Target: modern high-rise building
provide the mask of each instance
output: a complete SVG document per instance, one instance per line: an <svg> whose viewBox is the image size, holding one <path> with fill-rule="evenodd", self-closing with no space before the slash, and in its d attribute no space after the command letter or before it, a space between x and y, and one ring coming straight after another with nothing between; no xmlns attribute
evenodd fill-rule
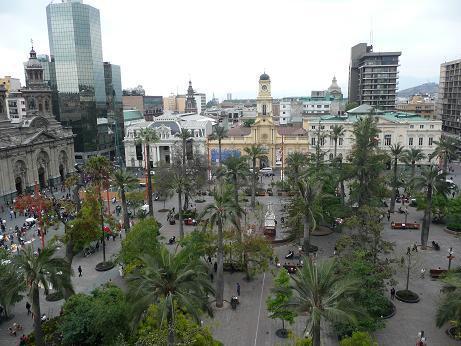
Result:
<svg viewBox="0 0 461 346"><path fill-rule="evenodd" d="M112 96L115 95L116 104L121 103L122 96L119 66L108 64L105 69L103 62L101 35L100 14L98 9L83 3L79 0L66 0L62 2L51 3L46 7L51 58L54 63L56 79L56 85L59 95L59 119L63 125L71 126L75 136L75 151L77 160L84 160L93 155L103 155L113 159L115 155L115 145L116 139L113 131L106 130L111 123L110 119L121 122L117 125L123 129L123 118L122 111L114 117L110 114L112 110ZM107 80L111 80L110 85L106 85Z"/></svg>
<svg viewBox="0 0 461 346"><path fill-rule="evenodd" d="M437 116L443 121L442 130L461 139L461 59L452 61L443 63L440 68L440 74L439 89L437 105Z"/></svg>
<svg viewBox="0 0 461 346"><path fill-rule="evenodd" d="M373 46L365 43L359 43L351 48L351 57L349 73L348 94L348 98L349 102L356 102L360 104L367 104L372 106L377 109L386 110L391 110L395 109L395 104L398 81L398 75L399 57L402 52L373 52Z"/></svg>

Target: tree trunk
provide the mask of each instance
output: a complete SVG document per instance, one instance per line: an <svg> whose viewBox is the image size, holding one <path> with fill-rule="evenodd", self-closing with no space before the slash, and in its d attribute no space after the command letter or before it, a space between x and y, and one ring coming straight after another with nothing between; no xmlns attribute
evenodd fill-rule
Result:
<svg viewBox="0 0 461 346"><path fill-rule="evenodd" d="M80 190L80 181L79 181L78 181L75 186L73 190L73 199L75 206L76 204L76 209L77 213L80 211L81 207L79 192ZM80 176L79 179L80 180Z"/></svg>
<svg viewBox="0 0 461 346"><path fill-rule="evenodd" d="M313 346L321 346L320 337L320 320L319 322L315 322L313 323L312 334L313 334L312 336Z"/></svg>
<svg viewBox="0 0 461 346"><path fill-rule="evenodd" d="M254 156L253 160L252 165L253 163L252 181L251 201L251 206L254 210L255 206L255 199L256 181L256 159Z"/></svg>
<svg viewBox="0 0 461 346"><path fill-rule="evenodd" d="M222 165L222 156L221 158L222 151L221 142L221 138L219 138L218 141L218 149L219 165L220 169Z"/></svg>
<svg viewBox="0 0 461 346"><path fill-rule="evenodd" d="M100 205L101 221L102 239L103 258L103 263L107 262L106 261L105 244L105 239L104 224L103 207L103 203L101 197L100 198ZM99 191L99 195L100 197L100 193Z"/></svg>
<svg viewBox="0 0 461 346"><path fill-rule="evenodd" d="M186 190L184 193L184 201L183 210L189 210L189 194Z"/></svg>
<svg viewBox="0 0 461 346"><path fill-rule="evenodd" d="M336 159L337 155L337 144L338 138L335 138L334 141L334 159Z"/></svg>
<svg viewBox="0 0 461 346"><path fill-rule="evenodd" d="M344 181L342 178L340 182L340 187L341 199L343 206L345 203L345 186Z"/></svg>
<svg viewBox="0 0 461 346"><path fill-rule="evenodd" d="M411 255L408 255L407 271L406 284L406 289L408 292L409 288L410 271L411 265Z"/></svg>
<svg viewBox="0 0 461 346"><path fill-rule="evenodd" d="M394 159L393 174L392 191L390 203L390 209L391 213L394 213L395 209L395 192L397 188L397 158L395 157Z"/></svg>
<svg viewBox="0 0 461 346"><path fill-rule="evenodd" d="M223 307L224 282L223 271L223 258L224 254L223 243L223 227L222 220L218 220L218 237L217 260L217 265L216 296L216 307Z"/></svg>
<svg viewBox="0 0 461 346"><path fill-rule="evenodd" d="M179 219L179 223L180 239L182 240L184 237L184 227L183 223L182 206L182 192L180 191L178 191L178 209Z"/></svg>
<svg viewBox="0 0 461 346"><path fill-rule="evenodd" d="M35 341L35 345L40 346L44 346L43 334L41 324L41 312L40 308L39 289L37 285L33 284L31 301L32 299L32 309L34 316L34 327Z"/></svg>
<svg viewBox="0 0 461 346"><path fill-rule="evenodd" d="M427 204L424 213L422 228L421 233L421 239L422 249L426 249L427 244L428 240L430 224L431 224L432 202L432 185L428 185L427 190L427 197L426 195Z"/></svg>
<svg viewBox="0 0 461 346"><path fill-rule="evenodd" d="M444 173L448 173L448 155L446 154L444 154L443 159L443 171Z"/></svg>
<svg viewBox="0 0 461 346"><path fill-rule="evenodd" d="M168 346L174 346L175 344L175 336L174 323L172 307L170 307L167 313L168 333Z"/></svg>
<svg viewBox="0 0 461 346"><path fill-rule="evenodd" d="M310 246L310 232L308 218L305 214L305 216L303 216L303 245L305 254L307 255L309 254Z"/></svg>
<svg viewBox="0 0 461 346"><path fill-rule="evenodd" d="M70 235L67 240L67 241L65 249L65 255L66 261L68 262L70 269L72 265L74 255L74 251L73 247L74 247L73 241ZM70 298L74 293L74 291L70 288L65 288L63 292L64 299L66 300ZM67 225L66 224L64 225L65 229L65 234L67 230Z"/></svg>
<svg viewBox="0 0 461 346"><path fill-rule="evenodd" d="M147 166L147 172L146 172L148 179L148 187L147 185L148 191L148 198L149 212L149 216L152 217L154 216L153 211L152 189L152 178L150 172L151 167L150 166L150 146L148 143L146 146Z"/></svg>
<svg viewBox="0 0 461 346"><path fill-rule="evenodd" d="M123 221L125 232L129 231L130 227L128 212L126 198L125 190L123 187L120 191L122 203Z"/></svg>
<svg viewBox="0 0 461 346"><path fill-rule="evenodd" d="M413 182L414 176L415 178L416 168L416 162L414 161L412 161L411 168L411 177Z"/></svg>

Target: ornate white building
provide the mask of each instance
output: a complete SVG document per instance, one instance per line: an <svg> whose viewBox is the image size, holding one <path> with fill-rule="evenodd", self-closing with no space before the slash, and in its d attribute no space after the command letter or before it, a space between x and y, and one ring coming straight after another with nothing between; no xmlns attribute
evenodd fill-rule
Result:
<svg viewBox="0 0 461 346"><path fill-rule="evenodd" d="M51 91L43 78L43 67L37 59L33 48L30 53L30 57L25 67L26 77L26 87L21 90L22 97L25 101L26 111L21 120L11 121L7 116L7 104L6 91L3 85L0 85L0 201L11 201L14 197L27 191L32 191L36 182L41 188L54 185L64 180L67 174L74 170L74 136L71 130L63 128L53 115L51 109Z"/></svg>
<svg viewBox="0 0 461 346"><path fill-rule="evenodd" d="M175 146L180 140L177 136L184 130L190 130L193 136L193 148L194 152L202 155L206 154L206 143L208 136L212 133L213 119L196 114L187 113L183 114L178 114L166 113L158 117L153 118L153 121L147 121L143 119L125 126L125 136L124 140L126 168L143 168L145 155L144 145L141 145L138 140L139 131L144 128L151 128L155 130L159 138L159 142L150 145L150 166L155 167L161 162L170 163L175 155Z"/></svg>

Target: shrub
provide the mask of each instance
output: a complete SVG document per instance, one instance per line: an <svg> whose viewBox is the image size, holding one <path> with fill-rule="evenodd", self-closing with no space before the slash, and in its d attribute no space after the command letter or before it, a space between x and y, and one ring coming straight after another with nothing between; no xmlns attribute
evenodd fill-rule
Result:
<svg viewBox="0 0 461 346"><path fill-rule="evenodd" d="M343 346L378 346L377 342L373 340L369 333L365 332L354 332L351 337L346 338L342 340L341 339L340 345Z"/></svg>

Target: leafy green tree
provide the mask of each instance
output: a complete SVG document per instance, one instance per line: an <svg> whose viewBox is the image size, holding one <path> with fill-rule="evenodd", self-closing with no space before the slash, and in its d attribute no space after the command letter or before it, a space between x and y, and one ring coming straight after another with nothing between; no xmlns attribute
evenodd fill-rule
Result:
<svg viewBox="0 0 461 346"><path fill-rule="evenodd" d="M256 188L258 177L258 173L256 170L256 163L257 159L261 159L263 157L267 154L265 149L260 145L259 144L257 145L253 145L249 147L245 147L244 150L247 154L247 158L252 162L252 179L251 202L251 207L255 209L255 202Z"/></svg>
<svg viewBox="0 0 461 346"><path fill-rule="evenodd" d="M248 119L244 121L243 124L244 127L250 127L255 123L255 119Z"/></svg>
<svg viewBox="0 0 461 346"><path fill-rule="evenodd" d="M56 243L51 241L42 249L38 255L35 255L32 246L28 246L22 249L19 255L14 259L17 265L22 279L22 285L27 286L27 293L28 297L31 302L34 319L34 326L35 342L37 346L44 346L43 334L41 326L41 316L40 303L39 286L43 287L46 295L48 294L51 284L54 289L62 292L63 288L72 289L71 279L72 271L68 263L65 259L55 257L57 249Z"/></svg>
<svg viewBox="0 0 461 346"><path fill-rule="evenodd" d="M443 284L444 282L443 295L437 310L436 317L436 327L441 328L448 322L455 326L457 335L461 332L461 274L457 272L452 272L442 279Z"/></svg>
<svg viewBox="0 0 461 346"><path fill-rule="evenodd" d="M302 314L307 314L306 327L313 339L313 346L320 346L321 321L324 319L331 322L346 321L355 321L358 310L352 302L351 296L358 288L360 283L352 280L341 278L335 274L337 267L335 260L330 260L314 263L307 258L304 258L304 266L292 277L292 283L289 288L294 291L294 295L287 305L295 311Z"/></svg>
<svg viewBox="0 0 461 346"><path fill-rule="evenodd" d="M303 171L307 164L308 158L307 160L307 155L301 152L295 152L288 154L286 161L288 167L287 168L287 174L289 179L291 180L292 184L296 182L296 180L301 173Z"/></svg>
<svg viewBox="0 0 461 346"><path fill-rule="evenodd" d="M224 284L223 269L224 246L223 230L226 223L230 221L235 225L237 219L241 213L241 208L237 205L232 197L232 191L230 187L226 185L215 188L214 195L214 202L207 205L199 218L202 219L208 218L208 224L212 227L217 226L218 235L217 256L217 267L216 290L216 307L223 307Z"/></svg>
<svg viewBox="0 0 461 346"><path fill-rule="evenodd" d="M125 171L123 170L118 170L113 173L112 178L112 182L120 193L122 203L123 217L123 222L125 231L128 231L130 228L130 224L128 214L127 204L126 197L126 191L129 189L133 189L138 183L138 179L137 179Z"/></svg>
<svg viewBox="0 0 461 346"><path fill-rule="evenodd" d="M437 193L445 195L449 193L449 185L446 181L446 173L440 173L435 165L431 165L428 167L423 168L420 175L415 178L415 188L425 193L427 204L424 213L423 223L421 231L421 243L423 248L426 248L428 240L430 227L432 220L432 205L433 195Z"/></svg>
<svg viewBox="0 0 461 346"><path fill-rule="evenodd" d="M390 204L390 211L393 213L395 210L396 191L400 186L400 184L398 178L398 170L397 172L398 166L398 161L401 159L404 152L404 147L398 143L390 146L390 150L391 156L393 160L393 173L391 186L392 190Z"/></svg>
<svg viewBox="0 0 461 346"><path fill-rule="evenodd" d="M220 346L223 344L218 341L214 340L212 335L207 327L203 327L198 324L189 316L181 311L177 311L175 318L175 329L176 343L181 345L202 346ZM162 322L161 315L160 317L156 305L151 305L148 310L145 318L138 328L136 346L166 345L168 342L168 328Z"/></svg>
<svg viewBox="0 0 461 346"><path fill-rule="evenodd" d="M144 145L145 149L146 175L148 180L147 183L147 188L149 211L149 216L152 217L154 216L153 211L153 205L152 194L153 190L152 185L152 178L150 172L151 167L150 164L150 145L158 142L159 138L157 134L154 129L147 127L139 130L136 142Z"/></svg>
<svg viewBox="0 0 461 346"><path fill-rule="evenodd" d="M176 344L175 327L176 314L179 309L188 313L198 322L201 311L207 311L211 314L208 305L208 295L213 295L214 291L209 280L206 265L190 255L188 249L183 249L177 253L170 253L165 246L160 246L153 255L145 254L141 255L142 267L128 276L127 280L129 289L129 302L131 303L134 320L136 324L152 303L157 305L162 323L166 320L168 331L168 345L172 346Z"/></svg>
<svg viewBox="0 0 461 346"><path fill-rule="evenodd" d="M122 242L122 247L119 256L120 260L125 264L124 270L125 274L129 274L134 270L142 265L142 261L139 258L139 254L145 254L154 255L158 248L159 244L158 238L159 234L159 229L158 224L154 218L146 218L136 223Z"/></svg>
<svg viewBox="0 0 461 346"><path fill-rule="evenodd" d="M23 299L21 294L25 289L25 285L17 266L14 261L14 257L5 250L0 248L0 306L2 306L4 310L3 312L6 318L9 318L10 307L19 302Z"/></svg>
<svg viewBox="0 0 461 346"><path fill-rule="evenodd" d="M439 141L433 141L436 147L433 153L429 155L429 159L437 157L441 160L442 164L443 172L448 173L448 165L449 161L456 159L458 156L457 151L458 153L459 140L455 138L446 136L442 136Z"/></svg>
<svg viewBox="0 0 461 346"><path fill-rule="evenodd" d="M145 192L143 191L131 191L126 193L127 205L131 207L134 216L138 214L137 213L140 207L144 204Z"/></svg>
<svg viewBox="0 0 461 346"><path fill-rule="evenodd" d="M274 287L273 294L266 299L267 309L270 313L269 317L273 319L280 319L282 322L282 332L286 333L285 324L285 320L291 325L294 321L296 315L293 311L287 308L287 304L292 297L292 292L289 288L290 286L290 277L286 269L282 268L279 272L277 276L274 281Z"/></svg>
<svg viewBox="0 0 461 346"><path fill-rule="evenodd" d="M358 102L354 101L349 101L346 105L346 112L350 110L359 106Z"/></svg>
<svg viewBox="0 0 461 346"><path fill-rule="evenodd" d="M179 225L180 239L182 240L184 237L183 210L182 201L183 194L188 187L189 182L190 183L187 179L185 175L183 175L180 169L174 166L170 172L170 177L169 184L170 190L176 192L178 196L178 205Z"/></svg>
<svg viewBox="0 0 461 346"><path fill-rule="evenodd" d="M359 207L365 205L376 204L376 199L382 197L382 183L380 178L380 174L383 170L387 155L378 149L378 136L380 131L377 126L377 119L372 114L358 120L354 125L353 133L355 138L355 143L350 154L349 159L351 166L351 174L355 181L351 187L351 195L352 201L357 203Z"/></svg>
<svg viewBox="0 0 461 346"><path fill-rule="evenodd" d="M378 346L377 342L373 340L372 336L369 333L365 332L361 332L357 331L359 332L353 332L351 336L343 339L340 342L340 346Z"/></svg>
<svg viewBox="0 0 461 346"><path fill-rule="evenodd" d="M221 167L222 163L222 139L223 139L228 136L227 135L227 130L225 127L217 125L216 127L215 125L212 135L210 135L210 140L217 140L218 142L218 153L219 163L219 167Z"/></svg>
<svg viewBox="0 0 461 346"><path fill-rule="evenodd" d="M206 260L208 256L215 256L217 249L217 237L215 233L207 229L202 230L195 230L188 234L184 238L180 243L182 247L187 247L192 255Z"/></svg>
<svg viewBox="0 0 461 346"><path fill-rule="evenodd" d="M272 247L265 237L260 235L247 235L242 238L237 245L237 251L243 254L242 259L242 266L245 272L247 280L251 280L257 273L261 273L268 269L269 263L269 258L273 255Z"/></svg>
<svg viewBox="0 0 461 346"><path fill-rule="evenodd" d="M406 164L411 165L411 178L414 179L416 172L416 163L426 158L426 156L423 152L422 149L416 148L411 148L406 150L405 150L402 156L402 159Z"/></svg>
<svg viewBox="0 0 461 346"><path fill-rule="evenodd" d="M344 136L346 132L344 126L342 125L338 125L334 124L332 129L330 133L330 137L334 142L334 156L335 160L337 156L337 150L338 140Z"/></svg>
<svg viewBox="0 0 461 346"><path fill-rule="evenodd" d="M63 305L63 314L59 329L62 334L62 341L63 345L112 345L119 335L127 336L129 331L126 321L128 317L128 307L125 296L122 290L114 285L108 284L92 291L91 295L80 293L74 295Z"/></svg>

